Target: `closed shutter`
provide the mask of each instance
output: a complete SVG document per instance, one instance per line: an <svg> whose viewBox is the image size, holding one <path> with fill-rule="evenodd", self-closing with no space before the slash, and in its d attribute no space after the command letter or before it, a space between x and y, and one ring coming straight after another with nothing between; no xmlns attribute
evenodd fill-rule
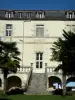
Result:
<svg viewBox="0 0 75 100"><path fill-rule="evenodd" d="M36 37L43 37L44 35L44 26L36 26Z"/></svg>

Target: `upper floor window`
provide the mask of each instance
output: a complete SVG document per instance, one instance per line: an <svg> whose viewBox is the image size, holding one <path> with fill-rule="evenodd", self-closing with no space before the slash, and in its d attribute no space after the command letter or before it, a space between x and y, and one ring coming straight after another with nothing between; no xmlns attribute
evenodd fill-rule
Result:
<svg viewBox="0 0 75 100"><path fill-rule="evenodd" d="M72 25L72 30L75 34L75 25Z"/></svg>
<svg viewBox="0 0 75 100"><path fill-rule="evenodd" d="M44 37L44 25L36 25L36 37Z"/></svg>
<svg viewBox="0 0 75 100"><path fill-rule="evenodd" d="M75 13L73 12L66 12L66 18L73 19L71 18L75 18Z"/></svg>
<svg viewBox="0 0 75 100"><path fill-rule="evenodd" d="M66 25L66 31L68 31L75 32L75 25Z"/></svg>
<svg viewBox="0 0 75 100"><path fill-rule="evenodd" d="M32 14L32 12L26 12L26 14L27 18L31 18Z"/></svg>
<svg viewBox="0 0 75 100"><path fill-rule="evenodd" d="M8 11L9 12L5 12L5 17L8 18L13 18L14 14L14 12Z"/></svg>
<svg viewBox="0 0 75 100"><path fill-rule="evenodd" d="M42 68L43 66L43 53L38 53L40 52L36 53L36 68Z"/></svg>
<svg viewBox="0 0 75 100"><path fill-rule="evenodd" d="M12 24L6 24L6 36L11 36L12 34Z"/></svg>
<svg viewBox="0 0 75 100"><path fill-rule="evenodd" d="M18 17L21 18L22 18L22 12L18 12Z"/></svg>
<svg viewBox="0 0 75 100"><path fill-rule="evenodd" d="M36 18L45 18L45 12L43 11L40 11L36 12Z"/></svg>

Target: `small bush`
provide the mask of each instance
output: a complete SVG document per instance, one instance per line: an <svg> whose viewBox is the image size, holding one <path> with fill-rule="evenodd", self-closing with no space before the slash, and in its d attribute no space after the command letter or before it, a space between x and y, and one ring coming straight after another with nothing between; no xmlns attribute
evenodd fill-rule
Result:
<svg viewBox="0 0 75 100"><path fill-rule="evenodd" d="M63 90L61 89L57 89L52 92L54 96L55 95L63 95Z"/></svg>
<svg viewBox="0 0 75 100"><path fill-rule="evenodd" d="M23 91L22 89L17 87L18 88L13 88L7 91L6 93L7 95L11 95L22 94L24 93L24 89Z"/></svg>
<svg viewBox="0 0 75 100"><path fill-rule="evenodd" d="M3 95L4 94L3 90L0 90L0 95Z"/></svg>

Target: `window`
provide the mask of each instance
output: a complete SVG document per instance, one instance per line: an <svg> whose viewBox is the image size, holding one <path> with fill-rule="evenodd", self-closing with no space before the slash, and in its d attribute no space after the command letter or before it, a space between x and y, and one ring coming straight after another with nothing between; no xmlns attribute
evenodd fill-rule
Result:
<svg viewBox="0 0 75 100"><path fill-rule="evenodd" d="M75 34L75 25L72 25L72 30Z"/></svg>
<svg viewBox="0 0 75 100"><path fill-rule="evenodd" d="M72 17L72 13L69 13L69 17L71 20Z"/></svg>
<svg viewBox="0 0 75 100"><path fill-rule="evenodd" d="M12 24L6 24L6 36L11 36L12 34Z"/></svg>
<svg viewBox="0 0 75 100"><path fill-rule="evenodd" d="M5 17L8 18L13 18L13 12L5 12Z"/></svg>
<svg viewBox="0 0 75 100"><path fill-rule="evenodd" d="M73 11L72 15L72 18L75 18L75 13Z"/></svg>
<svg viewBox="0 0 75 100"><path fill-rule="evenodd" d="M66 18L73 19L71 18L75 18L75 13L73 12L67 12L66 14Z"/></svg>
<svg viewBox="0 0 75 100"><path fill-rule="evenodd" d="M42 68L43 66L43 53L36 53L36 68Z"/></svg>
<svg viewBox="0 0 75 100"><path fill-rule="evenodd" d="M45 12L39 11L40 12L36 12L36 18L45 18Z"/></svg>
<svg viewBox="0 0 75 100"><path fill-rule="evenodd" d="M75 32L75 25L67 25L66 27L66 31L70 31Z"/></svg>
<svg viewBox="0 0 75 100"><path fill-rule="evenodd" d="M32 14L32 12L26 12L26 14L27 18L31 18Z"/></svg>
<svg viewBox="0 0 75 100"><path fill-rule="evenodd" d="M22 12L19 12L18 15L19 18L22 18Z"/></svg>
<svg viewBox="0 0 75 100"><path fill-rule="evenodd" d="M36 37L43 37L44 35L44 25L36 25Z"/></svg>

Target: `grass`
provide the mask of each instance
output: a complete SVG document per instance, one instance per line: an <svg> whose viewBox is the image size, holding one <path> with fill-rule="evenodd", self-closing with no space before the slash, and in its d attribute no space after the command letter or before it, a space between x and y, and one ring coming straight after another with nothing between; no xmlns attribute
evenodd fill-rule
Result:
<svg viewBox="0 0 75 100"><path fill-rule="evenodd" d="M20 95L14 95L6 96L2 96L0 97L7 98L9 100L75 100L75 96L63 96L49 95L24 95L18 94ZM0 98L0 100L1 100L1 99Z"/></svg>

